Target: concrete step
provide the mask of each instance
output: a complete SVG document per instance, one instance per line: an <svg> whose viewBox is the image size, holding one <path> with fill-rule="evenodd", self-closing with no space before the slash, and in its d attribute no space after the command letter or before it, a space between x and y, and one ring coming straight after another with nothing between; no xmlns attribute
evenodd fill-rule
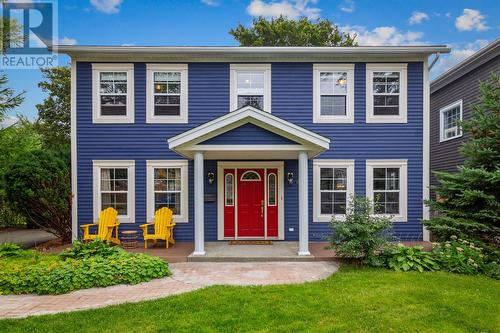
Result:
<svg viewBox="0 0 500 333"><path fill-rule="evenodd" d="M238 256L240 257L232 256L193 256L191 255L187 257L187 262L306 262L319 261L321 260L313 256L284 256L280 257L252 256Z"/></svg>

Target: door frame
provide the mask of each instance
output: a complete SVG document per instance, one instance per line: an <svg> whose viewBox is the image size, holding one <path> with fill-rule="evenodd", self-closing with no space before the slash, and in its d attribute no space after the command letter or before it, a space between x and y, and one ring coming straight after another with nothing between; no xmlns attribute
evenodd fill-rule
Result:
<svg viewBox="0 0 500 333"><path fill-rule="evenodd" d="M217 216L218 240L257 239L284 240L284 161L233 161L229 162L223 161L219 161L217 164L217 199L218 205ZM267 237L267 209L265 211L265 234L264 238L260 237L238 237L237 221L237 213L235 215L235 237L224 237L224 169L278 169L278 177L277 181L278 187L278 237ZM267 172L265 171L264 187L266 209L267 208ZM237 212L237 203L238 198L237 193L237 179L235 176L235 212Z"/></svg>

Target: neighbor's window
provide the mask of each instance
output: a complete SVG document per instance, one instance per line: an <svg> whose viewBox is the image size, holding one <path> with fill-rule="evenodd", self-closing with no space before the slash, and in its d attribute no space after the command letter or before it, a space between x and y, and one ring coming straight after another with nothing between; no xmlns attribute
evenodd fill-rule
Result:
<svg viewBox="0 0 500 333"><path fill-rule="evenodd" d="M152 219L156 211L161 208L166 207L172 210L175 222L188 222L188 209L187 205L188 193L188 184L187 174L188 162L185 160L160 160L156 161L147 161L147 210L148 218Z"/></svg>
<svg viewBox="0 0 500 333"><path fill-rule="evenodd" d="M450 105L445 107L440 110L440 141L444 141L463 136L462 135L462 131L459 123L462 119L462 99Z"/></svg>
<svg viewBox="0 0 500 333"><path fill-rule="evenodd" d="M172 123L187 122L187 65L173 64L166 65L162 64L147 64L147 100L146 102L148 111L147 114L147 123Z"/></svg>
<svg viewBox="0 0 500 333"><path fill-rule="evenodd" d="M118 213L120 222L134 222L135 210L135 161L100 161L93 161L94 209L94 218L97 219L101 211L109 207L116 209Z"/></svg>
<svg viewBox="0 0 500 333"><path fill-rule="evenodd" d="M402 222L406 221L407 185L407 160L366 160L366 187L367 197L373 201L375 214L389 215L393 217L393 221Z"/></svg>
<svg viewBox="0 0 500 333"><path fill-rule="evenodd" d="M270 107L270 65L231 65L231 74L232 78L231 83L233 86L231 90L232 110L238 109L245 106L252 106L261 110L269 111Z"/></svg>
<svg viewBox="0 0 500 333"><path fill-rule="evenodd" d="M349 198L354 192L354 161L350 160L345 161L339 160L313 160L313 198L314 222L330 222L333 216L345 216Z"/></svg>
<svg viewBox="0 0 500 333"><path fill-rule="evenodd" d="M314 67L314 114L313 118L314 122L350 123L354 122L354 65L350 64L339 65L317 64Z"/></svg>
<svg viewBox="0 0 500 333"><path fill-rule="evenodd" d="M406 102L406 88L407 64L367 64L367 122L374 122L383 123L385 122L402 123L406 122L406 115L407 111Z"/></svg>
<svg viewBox="0 0 500 333"><path fill-rule="evenodd" d="M133 112L134 108L133 103L133 66L130 64L93 64L93 100L93 122L98 123L125 123L133 122Z"/></svg>

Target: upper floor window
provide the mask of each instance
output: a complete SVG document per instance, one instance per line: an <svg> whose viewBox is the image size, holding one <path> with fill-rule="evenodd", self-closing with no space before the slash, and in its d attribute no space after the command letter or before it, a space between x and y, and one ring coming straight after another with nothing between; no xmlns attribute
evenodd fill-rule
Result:
<svg viewBox="0 0 500 333"><path fill-rule="evenodd" d="M462 119L462 99L456 102L445 107L440 109L440 142L446 141L455 138L462 136L462 131L459 123Z"/></svg>
<svg viewBox="0 0 500 333"><path fill-rule="evenodd" d="M354 64L319 64L314 66L314 71L313 78L314 82L313 95L314 103L313 121L316 123L326 122L325 123L354 123Z"/></svg>
<svg viewBox="0 0 500 333"><path fill-rule="evenodd" d="M93 80L93 123L134 123L134 101L133 64L92 64Z"/></svg>
<svg viewBox="0 0 500 333"><path fill-rule="evenodd" d="M349 199L354 193L354 160L328 160L318 159L313 161L313 218L314 222L330 222L333 217L343 219L348 208Z"/></svg>
<svg viewBox="0 0 500 333"><path fill-rule="evenodd" d="M271 66L264 64L231 64L230 70L231 80L231 111L235 110L248 105L252 106L256 108L270 112L271 104Z"/></svg>
<svg viewBox="0 0 500 333"><path fill-rule="evenodd" d="M121 160L111 161L93 161L94 218L97 219L101 211L111 206L118 211L118 218L120 222L134 222L135 210L135 161L125 161Z"/></svg>
<svg viewBox="0 0 500 333"><path fill-rule="evenodd" d="M366 71L366 123L407 123L407 64L367 64Z"/></svg>
<svg viewBox="0 0 500 333"><path fill-rule="evenodd" d="M372 200L374 204L374 213L377 214L391 216L393 221L402 222L407 220L406 206L407 206L407 160L366 160L366 196Z"/></svg>
<svg viewBox="0 0 500 333"><path fill-rule="evenodd" d="M187 123L188 119L188 109L187 105L188 97L187 81L188 71L187 65L183 64L147 64L147 96L146 100L147 116L146 121L149 123Z"/></svg>

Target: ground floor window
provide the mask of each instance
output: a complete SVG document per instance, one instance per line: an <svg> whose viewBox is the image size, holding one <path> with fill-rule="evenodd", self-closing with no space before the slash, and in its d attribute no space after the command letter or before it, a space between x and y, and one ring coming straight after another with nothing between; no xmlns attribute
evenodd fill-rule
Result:
<svg viewBox="0 0 500 333"><path fill-rule="evenodd" d="M366 160L366 187L367 197L373 201L375 214L391 216L393 220L399 222L406 221L407 189L407 160Z"/></svg>
<svg viewBox="0 0 500 333"><path fill-rule="evenodd" d="M350 196L354 194L354 160L313 160L313 207L314 213L313 220L316 222L327 222L331 221L332 217L339 218L343 218L346 212Z"/></svg>
<svg viewBox="0 0 500 333"><path fill-rule="evenodd" d="M188 162L185 160L166 160L164 161L158 160L156 161L147 161L147 200L148 220L152 219L156 211L161 208L166 207L173 211L175 222L188 222L188 174L187 176Z"/></svg>
<svg viewBox="0 0 500 333"><path fill-rule="evenodd" d="M98 218L100 212L108 207L112 207L118 211L118 217L120 222L134 222L135 208L134 202L135 192L135 161L93 161L94 195L94 220Z"/></svg>

